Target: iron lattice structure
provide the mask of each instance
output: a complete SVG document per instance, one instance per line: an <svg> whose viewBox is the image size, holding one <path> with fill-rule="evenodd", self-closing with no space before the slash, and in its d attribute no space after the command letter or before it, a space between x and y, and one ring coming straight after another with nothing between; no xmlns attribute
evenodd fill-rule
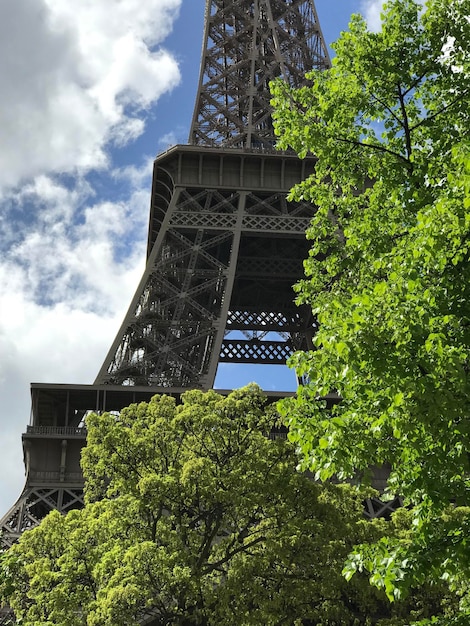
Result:
<svg viewBox="0 0 470 626"><path fill-rule="evenodd" d="M271 116L269 82L279 76L294 86L300 86L305 80L305 74L313 69L322 70L330 66L329 56L321 32L313 0L249 0L221 1L213 0L206 3L205 27L200 79L189 142L194 145L239 148L260 147L271 150L275 141Z"/></svg>
<svg viewBox="0 0 470 626"><path fill-rule="evenodd" d="M313 171L314 158L299 161L295 155L276 153L268 83L278 76L296 86L304 85L306 71L328 69L330 62L312 0L211 0L206 3L204 40L199 84L188 146L176 146L155 160L150 219L147 266L129 310L95 383L147 385L159 388L186 387L212 388L218 363L283 364L294 350L310 348L314 326L310 312L294 306L292 286L303 274L302 263L309 251L304 234L315 209L308 202L288 203L285 198L290 188Z"/></svg>

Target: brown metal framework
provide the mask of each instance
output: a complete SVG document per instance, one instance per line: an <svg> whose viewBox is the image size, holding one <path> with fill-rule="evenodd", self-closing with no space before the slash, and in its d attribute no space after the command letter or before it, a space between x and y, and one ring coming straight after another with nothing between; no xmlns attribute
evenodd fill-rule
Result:
<svg viewBox="0 0 470 626"><path fill-rule="evenodd" d="M148 385L159 388L186 387L213 388L218 362L284 364L293 350L308 349L314 326L310 311L295 306L292 286L302 275L302 262L309 253L305 233L314 209L306 202L288 203L285 198L288 188L312 171L314 160L299 161L294 155L249 153L245 150L202 149L192 146L178 146L156 159L151 214L151 250L144 275L126 317L96 382L135 385Z"/></svg>
<svg viewBox="0 0 470 626"><path fill-rule="evenodd" d="M186 387L212 388L218 363L284 364L293 351L310 348L314 325L310 312L294 306L292 286L302 275L302 262L309 253L304 234L315 208L307 202L289 203L285 199L290 188L314 170L314 158L301 162L293 155L276 153L270 103L269 81L280 76L294 85L304 85L306 70L328 68L330 63L312 0L207 0L204 38L199 85L188 146L176 146L155 161L150 218L147 267L128 312L95 382L147 386L159 388Z"/></svg>
<svg viewBox="0 0 470 626"><path fill-rule="evenodd" d="M305 73L313 69L322 70L330 66L329 56L320 28L313 0L207 0L206 5L204 40L199 85L189 141L192 145L272 149L275 140L271 116L269 82L279 76L296 87L304 82Z"/></svg>

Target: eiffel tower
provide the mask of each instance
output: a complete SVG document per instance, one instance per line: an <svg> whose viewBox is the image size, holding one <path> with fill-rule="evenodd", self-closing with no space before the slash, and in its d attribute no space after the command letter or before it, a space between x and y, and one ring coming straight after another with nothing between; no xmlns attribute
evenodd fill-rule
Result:
<svg viewBox="0 0 470 626"><path fill-rule="evenodd" d="M270 104L269 81L279 76L294 86L303 85L306 71L327 69L331 65L313 0L206 0L203 48L199 82L188 145L175 145L155 159L152 185L146 268L124 320L93 385L31 384L32 418L23 439L27 483L18 501L0 521L3 545L8 547L26 530L36 525L52 508L64 512L83 506L83 481L78 459L86 438L84 418L89 411L119 410L133 402L148 401L156 392L178 395L188 388L212 389L219 363L246 364L284 364L293 351L309 349L315 328L310 310L294 306L292 286L303 274L302 261L308 254L305 232L315 209L310 203L285 201L290 188L313 172L315 158L300 160L294 154L276 152Z"/></svg>

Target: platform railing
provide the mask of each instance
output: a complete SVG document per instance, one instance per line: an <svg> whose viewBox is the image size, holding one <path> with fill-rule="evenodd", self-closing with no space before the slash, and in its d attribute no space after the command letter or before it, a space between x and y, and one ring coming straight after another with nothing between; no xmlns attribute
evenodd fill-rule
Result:
<svg viewBox="0 0 470 626"><path fill-rule="evenodd" d="M49 436L52 435L69 436L86 437L87 431L85 427L77 427L43 426L27 426L26 434L37 435L45 435Z"/></svg>

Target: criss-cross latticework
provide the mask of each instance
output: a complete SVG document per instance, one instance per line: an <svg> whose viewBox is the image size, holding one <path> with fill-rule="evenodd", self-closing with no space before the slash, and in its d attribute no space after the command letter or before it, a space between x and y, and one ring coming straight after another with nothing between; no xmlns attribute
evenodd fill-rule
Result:
<svg viewBox="0 0 470 626"><path fill-rule="evenodd" d="M328 68L329 59L312 0L207 0L204 39L199 85L188 146L175 146L155 160L146 270L123 324L95 382L168 388L213 387L218 363L284 364L294 350L309 348L313 325L310 313L295 306L292 285L303 275L302 262L309 252L304 234L315 209L308 202L290 203L285 200L289 189L313 170L314 158L299 161L295 155L276 153L270 103L269 81L280 76L298 87L305 82L305 71Z"/></svg>
<svg viewBox="0 0 470 626"><path fill-rule="evenodd" d="M274 78L280 76L295 86L303 84L305 73L313 69L326 69L329 65L329 58L321 33L315 8L312 0L251 0L221 1L213 0L206 3L206 18L200 79L189 143L196 145L272 149L275 140L271 117L269 83Z"/></svg>

